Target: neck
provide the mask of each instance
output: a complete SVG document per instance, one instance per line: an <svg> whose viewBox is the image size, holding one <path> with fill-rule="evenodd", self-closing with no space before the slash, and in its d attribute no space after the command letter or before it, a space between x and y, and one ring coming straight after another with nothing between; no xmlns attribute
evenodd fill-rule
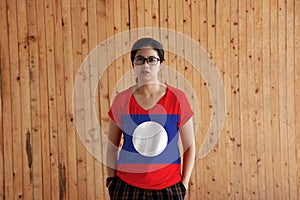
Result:
<svg viewBox="0 0 300 200"><path fill-rule="evenodd" d="M160 88L164 85L162 83L158 81L159 82L138 83L136 86L136 90L140 91L138 92L140 93L147 94L156 93L162 89Z"/></svg>

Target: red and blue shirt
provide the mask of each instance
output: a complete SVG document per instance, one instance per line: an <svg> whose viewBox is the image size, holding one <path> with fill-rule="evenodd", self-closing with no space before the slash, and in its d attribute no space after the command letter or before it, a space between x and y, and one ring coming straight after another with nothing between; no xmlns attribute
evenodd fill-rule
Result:
<svg viewBox="0 0 300 200"><path fill-rule="evenodd" d="M187 122L194 114L184 93L178 89L168 85L165 95L152 107L147 110L140 106L134 97L132 88L127 89L116 96L108 113L111 119L119 126L123 133L124 140L117 163L117 176L129 184L137 187L149 189L163 189L181 181L181 162L180 153L178 145L179 132L179 128ZM144 134L149 135L152 144L150 146ZM151 130L146 130L148 126ZM158 147L154 147L157 143Z"/></svg>

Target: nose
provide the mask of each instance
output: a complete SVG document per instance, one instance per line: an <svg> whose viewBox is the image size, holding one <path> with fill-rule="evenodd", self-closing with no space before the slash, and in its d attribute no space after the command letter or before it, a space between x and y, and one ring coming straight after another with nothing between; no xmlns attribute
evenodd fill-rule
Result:
<svg viewBox="0 0 300 200"><path fill-rule="evenodd" d="M146 60L144 63L144 68L149 68L150 66Z"/></svg>

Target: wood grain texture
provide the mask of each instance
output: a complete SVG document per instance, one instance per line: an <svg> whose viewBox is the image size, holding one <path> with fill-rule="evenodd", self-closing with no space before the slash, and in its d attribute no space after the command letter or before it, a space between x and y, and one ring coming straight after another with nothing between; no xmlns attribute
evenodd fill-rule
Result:
<svg viewBox="0 0 300 200"><path fill-rule="evenodd" d="M100 69L88 71L90 81L99 83L96 91L91 91L91 87L85 85L81 87L82 94L74 94L75 100L80 96L88 98L95 92L95 106L84 100L80 105L85 116L83 123L87 131L93 131L89 115L95 110L101 129L100 145L94 148L103 159L109 118L107 112L115 94L135 83L135 76L132 70L129 51L125 52L138 37L154 37L163 40L166 46L165 69L160 78L165 82L183 89L191 103L192 108L196 111L195 118L197 154L188 192L187 199L300 199L300 59L300 3L296 0L217 0L143 0L122 0L118 1L102 0L2 0L0 4L0 95L0 199L109 199L108 192L105 186L106 166L84 147L84 142L91 138L87 135L84 141L77 134L74 110L73 90L76 77L82 63L100 66L101 62L112 61L100 75ZM170 37L151 30L149 27L168 29L183 34L194 41L204 49L216 64L224 85L226 97L226 118L218 143L205 158L200 159L198 154L211 122L213 108L207 79L191 64L203 55L191 46L191 41L182 37ZM88 55L108 38L112 42L106 45L102 57L85 61ZM137 29L135 33L114 37L119 34ZM199 60L200 64L210 66L203 60ZM192 55L193 62L184 59ZM210 68L204 68L205 72L209 72ZM175 52L181 52L179 57ZM216 79L209 77L210 81Z"/></svg>

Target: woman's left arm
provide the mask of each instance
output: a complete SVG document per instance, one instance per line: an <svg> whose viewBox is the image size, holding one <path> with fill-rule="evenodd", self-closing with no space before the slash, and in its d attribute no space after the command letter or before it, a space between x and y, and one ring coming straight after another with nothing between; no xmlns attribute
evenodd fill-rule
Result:
<svg viewBox="0 0 300 200"><path fill-rule="evenodd" d="M179 130L184 152L183 155L183 161L182 178L182 182L187 190L188 187L189 179L190 179L194 164L195 158L195 141L193 124L193 120L191 117Z"/></svg>

